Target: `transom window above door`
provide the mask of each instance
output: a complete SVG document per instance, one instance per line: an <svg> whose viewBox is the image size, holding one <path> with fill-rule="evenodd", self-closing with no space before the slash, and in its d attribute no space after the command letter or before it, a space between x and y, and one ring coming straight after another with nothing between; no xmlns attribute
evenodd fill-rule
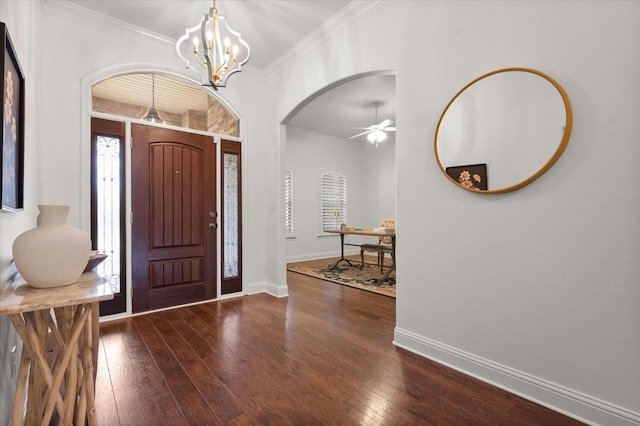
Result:
<svg viewBox="0 0 640 426"><path fill-rule="evenodd" d="M144 119L151 109L155 109L163 122L168 125L231 136L239 137L239 118L214 96L197 84L169 75L145 72L147 73L131 73L110 77L92 86L92 111L137 119Z"/></svg>

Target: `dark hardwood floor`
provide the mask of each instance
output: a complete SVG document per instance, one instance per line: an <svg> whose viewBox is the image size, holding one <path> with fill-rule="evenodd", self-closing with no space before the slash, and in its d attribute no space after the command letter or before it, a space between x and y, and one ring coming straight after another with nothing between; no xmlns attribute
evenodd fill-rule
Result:
<svg viewBox="0 0 640 426"><path fill-rule="evenodd" d="M204 425L210 424L285 425L404 425L424 424L445 425L571 425L580 423L550 410L392 345L395 316L394 299L288 272L289 297L280 299L260 294L163 311L102 324L96 390L97 412L100 425Z"/></svg>

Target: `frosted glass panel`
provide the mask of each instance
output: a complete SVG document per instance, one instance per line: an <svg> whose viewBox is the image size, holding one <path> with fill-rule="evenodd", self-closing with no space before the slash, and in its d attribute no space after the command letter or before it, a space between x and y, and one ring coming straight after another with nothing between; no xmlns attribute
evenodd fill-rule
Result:
<svg viewBox="0 0 640 426"><path fill-rule="evenodd" d="M239 246L238 215L239 202L238 198L239 194L238 179L238 162L239 156L235 154L224 153L224 184L223 193L224 207L224 216L223 220L224 228L224 253L223 278L230 278L237 277L239 273Z"/></svg>
<svg viewBox="0 0 640 426"><path fill-rule="evenodd" d="M107 259L97 267L97 272L108 279L115 294L120 292L120 193L121 189L120 174L120 165L121 143L120 138L98 136L96 145L97 201L97 249L108 255Z"/></svg>

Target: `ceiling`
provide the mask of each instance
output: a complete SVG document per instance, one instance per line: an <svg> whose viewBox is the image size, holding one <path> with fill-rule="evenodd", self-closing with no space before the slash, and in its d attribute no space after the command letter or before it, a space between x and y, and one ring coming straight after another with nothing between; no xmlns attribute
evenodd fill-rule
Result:
<svg viewBox="0 0 640 426"><path fill-rule="evenodd" d="M276 61L288 50L307 37L312 37L314 32L325 22L348 12L348 5L354 1L344 0L216 0L218 13L226 16L230 26L240 32L251 48L251 57L247 66L263 69ZM350 81L320 95L307 104L289 121L288 125L341 138L347 138L359 132L354 128L370 126L385 119L395 120L395 77L387 75L377 75ZM196 25L212 4L209 0L68 0L76 5L124 22L130 25L175 41L184 34L185 28ZM149 99L148 84L139 93L140 98ZM374 103L379 103L378 119L376 123ZM130 88L130 96L135 96L135 89ZM366 140L364 135L357 140ZM390 140L395 136L390 132Z"/></svg>
<svg viewBox="0 0 640 426"><path fill-rule="evenodd" d="M230 27L240 32L251 48L251 57L248 65L261 69L265 68L293 46L347 6L351 1L343 0L217 0L216 6L219 14L226 16ZM186 28L196 25L204 14L208 12L212 4L209 0L69 0L72 3L130 24L172 40L176 40L184 34Z"/></svg>
<svg viewBox="0 0 640 426"><path fill-rule="evenodd" d="M166 76L159 74L155 74L152 80L152 74L146 72L121 75L104 80L94 85L92 89L93 98L109 99L118 103L149 107L153 104L160 111L181 115L190 110L205 112L208 110L208 94L199 87L189 82L179 80L171 76Z"/></svg>
<svg viewBox="0 0 640 426"><path fill-rule="evenodd" d="M344 83L322 94L311 101L289 120L287 125L340 138L348 138L362 132L358 129L379 123L385 119L389 119L395 122L396 115L395 90L395 74L380 74L354 79ZM390 142L395 141L395 132L388 132L388 138ZM362 135L354 140L366 141L366 135ZM376 105L378 105L376 120Z"/></svg>

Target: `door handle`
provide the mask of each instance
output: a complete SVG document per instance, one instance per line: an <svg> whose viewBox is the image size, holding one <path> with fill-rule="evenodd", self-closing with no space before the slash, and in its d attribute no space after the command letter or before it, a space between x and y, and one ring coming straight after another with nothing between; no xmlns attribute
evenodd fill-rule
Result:
<svg viewBox="0 0 640 426"><path fill-rule="evenodd" d="M217 228L217 225L214 223L210 223L208 224L209 228L213 230Z"/></svg>

